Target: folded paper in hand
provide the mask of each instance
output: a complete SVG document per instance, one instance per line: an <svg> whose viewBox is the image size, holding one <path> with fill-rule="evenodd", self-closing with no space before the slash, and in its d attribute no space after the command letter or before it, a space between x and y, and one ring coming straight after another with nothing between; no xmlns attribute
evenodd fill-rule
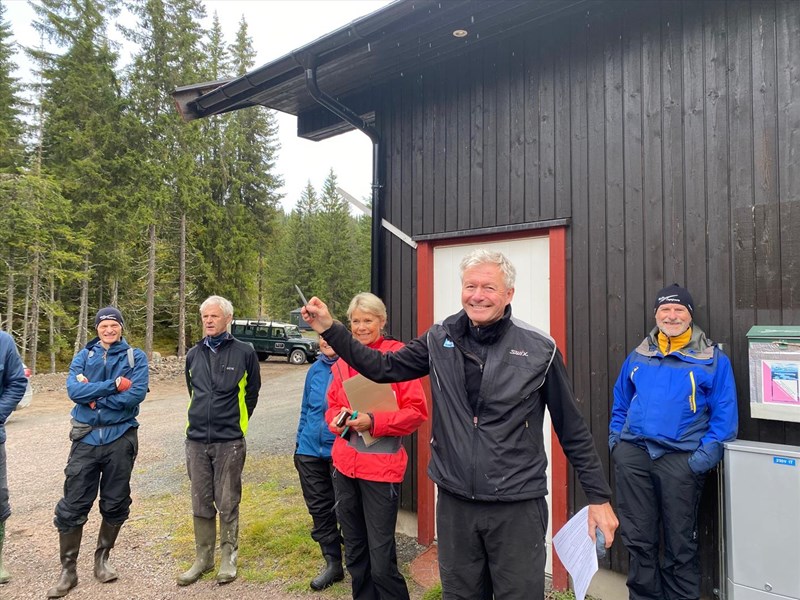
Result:
<svg viewBox="0 0 800 600"><path fill-rule="evenodd" d="M378 384L359 374L343 382L343 386L349 402L352 409L362 413L393 412L399 410L395 394L390 383ZM374 444L379 438L372 436L367 430L361 433L366 447Z"/></svg>

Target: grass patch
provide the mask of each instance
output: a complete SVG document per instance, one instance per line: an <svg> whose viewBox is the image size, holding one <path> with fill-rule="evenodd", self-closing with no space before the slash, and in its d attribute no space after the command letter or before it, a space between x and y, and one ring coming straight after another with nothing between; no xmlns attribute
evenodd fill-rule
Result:
<svg viewBox="0 0 800 600"><path fill-rule="evenodd" d="M546 600L575 600L575 596L572 590L562 591L548 590L546 593ZM586 600L592 600L591 596L586 596Z"/></svg>
<svg viewBox="0 0 800 600"><path fill-rule="evenodd" d="M248 457L243 478L243 493L240 507L239 578L255 583L280 582L287 591L309 591L309 581L317 574L324 564L319 547L310 537L312 522L304 503L292 456ZM178 498L172 494L142 498L138 500L139 509L144 516L133 525L154 531L153 539L159 539L160 550L174 557L180 564L181 570L191 567L195 552L188 478L183 492ZM335 598L348 596L350 591L349 579L331 586L325 593ZM213 572L204 577L210 579L214 577Z"/></svg>
<svg viewBox="0 0 800 600"><path fill-rule="evenodd" d="M423 594L421 600L441 600L442 596L442 588L440 583L437 583Z"/></svg>
<svg viewBox="0 0 800 600"><path fill-rule="evenodd" d="M292 456L248 456L243 477L243 495L240 507L239 578L254 583L276 582L288 592L310 592L309 583L318 573L324 564L319 547L310 537L312 521L307 512ZM188 477L180 493L137 498L136 512L143 515L130 521L130 526L146 530L148 540L155 540L154 552L174 557L181 571L191 567L195 553ZM350 596L350 582L347 576L345 581L337 583L321 593L330 598L346 598ZM421 600L442 600L442 586L437 583L422 594ZM575 600L572 591L561 592L548 589L545 595L546 600ZM409 575L409 563L402 563L398 565L405 576L411 592L417 586ZM216 569L203 578L209 580L215 577ZM219 566L219 552L215 558Z"/></svg>

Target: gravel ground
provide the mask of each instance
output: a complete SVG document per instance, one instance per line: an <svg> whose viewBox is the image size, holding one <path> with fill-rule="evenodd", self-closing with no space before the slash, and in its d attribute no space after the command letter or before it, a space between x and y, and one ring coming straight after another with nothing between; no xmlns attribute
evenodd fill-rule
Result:
<svg viewBox="0 0 800 600"><path fill-rule="evenodd" d="M65 374L41 374L33 377L34 398L31 406L14 414L7 424L8 475L13 514L7 523L5 562L13 577L10 583L0 586L0 600L43 598L60 573L57 531L52 524L53 509L62 492L64 468L70 445L67 435L71 404L64 390ZM268 600L288 598L322 599L331 595L311 593L289 594L277 584L254 584L239 580L225 586L218 586L212 581L202 581L181 589L174 582L181 569L175 559L164 551L163 542L171 533L166 531L160 540L136 526L124 527L111 557L121 576L115 583L99 584L92 576L93 554L100 517L95 503L85 529L78 567L79 585L68 594L69 599L131 599L154 600L216 598L259 599ZM137 520L137 499L154 495L185 493L183 430L187 398L181 361L167 357L151 367L151 391L141 408L139 436L140 449L132 480L134 502L130 519ZM248 454L290 454L294 445L294 435L307 365L297 367L277 358L261 363L263 385L259 404L248 432ZM397 536L400 563L410 560L423 549L411 538ZM419 598L422 590L414 589L412 597Z"/></svg>

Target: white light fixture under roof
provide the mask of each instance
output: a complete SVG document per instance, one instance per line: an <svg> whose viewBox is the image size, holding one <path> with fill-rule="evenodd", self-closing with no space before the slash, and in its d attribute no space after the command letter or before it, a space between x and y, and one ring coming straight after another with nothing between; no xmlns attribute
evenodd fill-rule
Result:
<svg viewBox="0 0 800 600"><path fill-rule="evenodd" d="M453 31L452 35L457 38L462 38L467 36L468 35L468 31L464 29L457 29Z"/></svg>

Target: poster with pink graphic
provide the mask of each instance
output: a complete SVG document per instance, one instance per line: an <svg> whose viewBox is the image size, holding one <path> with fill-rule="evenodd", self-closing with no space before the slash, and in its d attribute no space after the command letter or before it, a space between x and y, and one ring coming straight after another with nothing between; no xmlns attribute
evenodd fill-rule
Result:
<svg viewBox="0 0 800 600"><path fill-rule="evenodd" d="M800 362L775 360L762 360L762 402L767 403L800 405Z"/></svg>

